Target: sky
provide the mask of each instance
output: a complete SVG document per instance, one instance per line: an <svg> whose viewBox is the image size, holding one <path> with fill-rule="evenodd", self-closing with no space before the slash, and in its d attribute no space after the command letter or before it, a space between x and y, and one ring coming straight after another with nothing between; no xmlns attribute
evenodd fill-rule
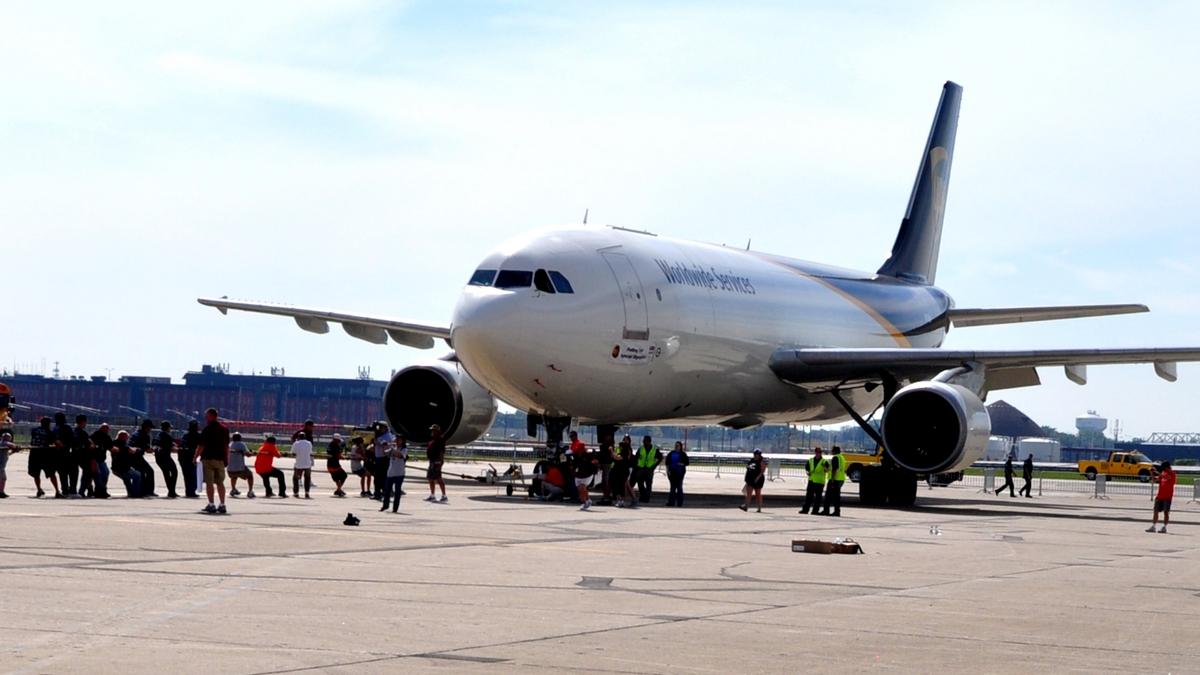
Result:
<svg viewBox="0 0 1200 675"><path fill-rule="evenodd" d="M293 375L352 377L364 366L376 377L439 354L301 332L288 319L217 312L194 301L205 294L324 307L444 324L475 263L501 242L529 229L578 222L587 208L592 221L760 250L870 271L887 258L944 80L965 86L937 282L963 307L1144 301L1152 314L951 331L946 346L990 348L1200 346L1200 89L1193 85L1200 56L1197 3L393 2L291 0L286 2L6 3L0 6L0 225L0 264L9 293L0 324L0 369L79 375L170 375L177 378L205 363L228 363L234 373L282 367ZM1089 408L1121 423L1123 438L1159 431L1200 431L1194 403L1200 391L1200 364L1181 364L1177 384L1157 379L1150 366L1092 367L1086 388L1067 382L1060 369L1042 369L1043 387L993 393L1060 430Z"/></svg>

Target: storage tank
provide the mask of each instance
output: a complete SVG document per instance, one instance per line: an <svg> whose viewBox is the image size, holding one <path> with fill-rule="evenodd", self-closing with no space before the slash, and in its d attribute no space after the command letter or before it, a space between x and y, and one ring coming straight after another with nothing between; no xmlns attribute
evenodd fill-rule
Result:
<svg viewBox="0 0 1200 675"><path fill-rule="evenodd" d="M982 459L986 461L1004 461L1008 456L1012 448L1012 439L1007 437L995 436L990 436L985 453Z"/></svg>
<svg viewBox="0 0 1200 675"><path fill-rule="evenodd" d="M1042 462L1057 463L1061 461L1061 445L1059 441L1045 438L1025 438L1017 441L1017 459L1023 460L1032 453L1035 462Z"/></svg>
<svg viewBox="0 0 1200 675"><path fill-rule="evenodd" d="M1089 410L1087 413L1076 418L1076 427L1079 432L1084 432L1086 431L1103 433L1107 427L1107 419L1098 415L1095 410Z"/></svg>

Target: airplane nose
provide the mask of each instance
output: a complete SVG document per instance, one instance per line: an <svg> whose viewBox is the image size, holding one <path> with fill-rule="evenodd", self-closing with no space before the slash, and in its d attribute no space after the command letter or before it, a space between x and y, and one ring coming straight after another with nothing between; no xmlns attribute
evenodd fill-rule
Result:
<svg viewBox="0 0 1200 675"><path fill-rule="evenodd" d="M489 288L482 288L477 290L473 289L461 297L453 315L451 331L451 344L460 358L470 361L491 361L502 353L506 344L510 345L519 337L514 334L519 328L512 295Z"/></svg>

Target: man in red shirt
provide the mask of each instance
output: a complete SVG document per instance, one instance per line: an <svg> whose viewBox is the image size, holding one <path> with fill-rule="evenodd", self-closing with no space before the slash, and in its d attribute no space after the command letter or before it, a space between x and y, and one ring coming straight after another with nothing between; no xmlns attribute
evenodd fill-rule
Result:
<svg viewBox="0 0 1200 675"><path fill-rule="evenodd" d="M1155 532L1159 514L1163 513L1163 525L1157 532L1166 534L1169 521L1169 515L1176 482L1176 475L1168 461L1162 461L1159 470L1153 473L1153 480L1159 484L1154 504L1153 522L1146 532Z"/></svg>

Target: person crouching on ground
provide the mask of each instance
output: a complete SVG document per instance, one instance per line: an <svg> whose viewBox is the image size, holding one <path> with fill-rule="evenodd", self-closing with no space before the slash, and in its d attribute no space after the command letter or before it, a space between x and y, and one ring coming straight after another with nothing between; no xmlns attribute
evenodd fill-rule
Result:
<svg viewBox="0 0 1200 675"><path fill-rule="evenodd" d="M274 496L270 482L272 478L278 480L279 498L287 498L285 483L285 477L283 471L274 467L274 460L281 456L276 444L276 438L268 435L257 453L255 463L255 471L263 482L266 497Z"/></svg>
<svg viewBox="0 0 1200 675"><path fill-rule="evenodd" d="M129 435L127 431L122 430L118 432L111 451L112 458L111 467L111 474L117 476L124 483L127 493L127 498L133 499L142 497L142 474L134 469L132 465L133 457L133 451L129 445Z"/></svg>
<svg viewBox="0 0 1200 675"><path fill-rule="evenodd" d="M572 456L574 463L575 484L581 505L580 510L586 511L590 509L592 505L588 490L588 485L598 471L598 460L593 454L588 452L585 445L581 443L576 447L573 443Z"/></svg>
<svg viewBox="0 0 1200 675"><path fill-rule="evenodd" d="M249 448L243 441L240 433L233 433L231 437L229 457L229 464L227 470L230 482L230 496L236 497L241 494L236 487L237 479L244 479L247 484L247 490L246 497L253 500L256 496L253 489L254 482L252 473L246 465L246 459L250 452Z"/></svg>

